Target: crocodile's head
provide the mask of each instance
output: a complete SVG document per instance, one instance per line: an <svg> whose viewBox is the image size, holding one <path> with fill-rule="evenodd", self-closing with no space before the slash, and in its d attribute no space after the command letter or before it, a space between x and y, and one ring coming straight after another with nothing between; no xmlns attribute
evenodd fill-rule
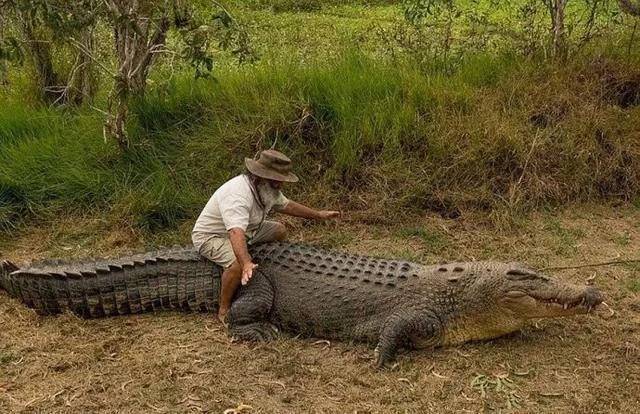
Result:
<svg viewBox="0 0 640 414"><path fill-rule="evenodd" d="M501 287L497 293L496 302L506 312L510 312L515 316L521 319L560 317L588 313L603 301L603 296L595 287L574 285L570 283L548 277L535 272L524 269L511 269L502 276Z"/></svg>
<svg viewBox="0 0 640 414"><path fill-rule="evenodd" d="M459 283L458 298L455 302L456 311L445 327L445 343L461 343L469 340L488 339L513 332L523 327L530 319L561 317L587 313L603 302L603 296L596 288L588 286L579 286L543 275L520 266L507 266L504 271L480 272L463 276Z"/></svg>

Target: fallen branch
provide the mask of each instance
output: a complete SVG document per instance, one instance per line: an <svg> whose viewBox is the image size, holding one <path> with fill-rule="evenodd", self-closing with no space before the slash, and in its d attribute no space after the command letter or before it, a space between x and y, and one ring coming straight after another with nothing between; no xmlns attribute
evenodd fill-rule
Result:
<svg viewBox="0 0 640 414"><path fill-rule="evenodd" d="M623 264L632 263L640 263L640 259L630 259L626 260L616 260L604 262L585 264L581 265L569 266L555 266L545 267L538 270L544 271L549 270L557 270L574 269L590 267L597 267L602 266Z"/></svg>

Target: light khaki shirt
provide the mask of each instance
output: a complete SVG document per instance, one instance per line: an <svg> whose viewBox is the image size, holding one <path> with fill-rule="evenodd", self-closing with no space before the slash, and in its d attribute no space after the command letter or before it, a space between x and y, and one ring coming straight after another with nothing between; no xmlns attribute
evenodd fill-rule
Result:
<svg viewBox="0 0 640 414"><path fill-rule="evenodd" d="M200 214L192 231L192 240L195 247L200 250L202 244L212 237L228 237L228 231L233 228L241 228L250 238L258 230L261 224L272 209L278 211L285 207L289 200L280 192L276 201L273 205L263 206L258 202L256 192L246 175L239 175L228 181L216 190Z"/></svg>

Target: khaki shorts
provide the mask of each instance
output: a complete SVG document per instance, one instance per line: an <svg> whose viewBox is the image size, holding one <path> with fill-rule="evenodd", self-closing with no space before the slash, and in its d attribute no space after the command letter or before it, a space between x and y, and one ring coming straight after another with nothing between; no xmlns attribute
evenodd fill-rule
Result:
<svg viewBox="0 0 640 414"><path fill-rule="evenodd" d="M214 236L201 245L199 253L208 259L225 268L231 266L236 259L229 237L224 237ZM248 245L253 245L267 242L275 240L277 229L280 223L273 221L264 221L256 233L247 238Z"/></svg>

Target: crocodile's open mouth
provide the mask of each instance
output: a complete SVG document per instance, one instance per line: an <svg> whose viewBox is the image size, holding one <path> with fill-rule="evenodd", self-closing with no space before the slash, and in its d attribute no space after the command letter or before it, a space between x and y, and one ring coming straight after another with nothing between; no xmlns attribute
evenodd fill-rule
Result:
<svg viewBox="0 0 640 414"><path fill-rule="evenodd" d="M596 303L596 302L589 301L586 297L571 301L565 301L558 299L541 299L533 297L537 303L551 308L555 308L565 310L570 310L575 308L579 308L579 310L584 310L585 312L589 312L601 303L601 300Z"/></svg>
<svg viewBox="0 0 640 414"><path fill-rule="evenodd" d="M511 291L506 294L506 303L512 307L516 307L531 317L539 317L562 316L575 314L588 313L598 306L603 300L602 294L596 289L592 287L584 288L579 294L560 296L554 296L538 295L534 293L527 293L520 291Z"/></svg>

